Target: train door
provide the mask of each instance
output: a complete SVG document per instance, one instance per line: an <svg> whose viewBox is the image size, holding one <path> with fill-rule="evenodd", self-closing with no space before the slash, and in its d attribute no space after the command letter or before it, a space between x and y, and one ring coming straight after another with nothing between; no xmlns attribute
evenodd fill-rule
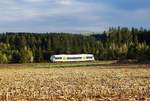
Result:
<svg viewBox="0 0 150 101"><path fill-rule="evenodd" d="M67 61L67 57L65 55L63 58L63 61Z"/></svg>

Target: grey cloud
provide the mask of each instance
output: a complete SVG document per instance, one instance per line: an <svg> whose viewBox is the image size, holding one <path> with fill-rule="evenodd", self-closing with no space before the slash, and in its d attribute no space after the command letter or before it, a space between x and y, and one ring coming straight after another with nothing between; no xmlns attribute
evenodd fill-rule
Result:
<svg viewBox="0 0 150 101"><path fill-rule="evenodd" d="M126 26L131 25L130 21L134 24L143 23L147 23L150 16L150 9L139 9L131 10L119 9L116 7L112 5L105 3L98 2L94 2L95 0L92 2L88 2L88 0L4 0L0 2L0 23L1 21L0 27L0 31L14 30L23 31L30 31L34 30L35 31L40 29L40 31L101 31L108 28L109 26L113 26L124 25ZM19 23L20 25L17 24ZM23 23L22 25L20 24ZM5 29L4 27L5 24ZM7 25L12 25L10 26Z"/></svg>

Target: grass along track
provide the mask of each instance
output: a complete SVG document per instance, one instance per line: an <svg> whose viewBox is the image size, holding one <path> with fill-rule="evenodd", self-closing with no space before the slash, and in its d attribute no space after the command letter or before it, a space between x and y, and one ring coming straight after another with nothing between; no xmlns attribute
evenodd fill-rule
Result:
<svg viewBox="0 0 150 101"><path fill-rule="evenodd" d="M92 62L71 62L57 63L37 63L23 64L0 64L0 68L21 68L19 67L24 68L59 68L74 67L83 67L87 66L85 67L96 66L107 65L114 64L117 62L115 61L96 61Z"/></svg>
<svg viewBox="0 0 150 101"><path fill-rule="evenodd" d="M150 101L150 65L109 65L105 66L105 65L90 66L86 67L85 63L79 63L84 66L76 68L74 67L69 67L71 64L51 64L55 65L51 68L47 68L50 64L24 64L20 65L16 64L10 65L0 65L1 69L0 70L0 101L140 101ZM62 65L70 68L54 68L60 65ZM3 68L8 67L10 68Z"/></svg>

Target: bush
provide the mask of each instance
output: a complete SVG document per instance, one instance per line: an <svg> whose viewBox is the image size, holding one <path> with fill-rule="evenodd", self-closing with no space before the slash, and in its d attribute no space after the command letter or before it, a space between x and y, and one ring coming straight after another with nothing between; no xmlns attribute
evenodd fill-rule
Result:
<svg viewBox="0 0 150 101"><path fill-rule="evenodd" d="M137 50L137 58L138 62L142 62L143 64L143 62L148 63L150 62L150 57L149 59L150 56L149 55L150 51L149 53L150 49L150 48L147 44L146 46L146 43L142 43L138 44L136 48Z"/></svg>
<svg viewBox="0 0 150 101"><path fill-rule="evenodd" d="M6 63L8 63L8 60L6 54L5 54L0 51L0 62L1 64Z"/></svg>
<svg viewBox="0 0 150 101"><path fill-rule="evenodd" d="M25 49L21 49L20 52L20 61L18 62L23 63L28 63L33 62L33 55L32 51L26 48Z"/></svg>

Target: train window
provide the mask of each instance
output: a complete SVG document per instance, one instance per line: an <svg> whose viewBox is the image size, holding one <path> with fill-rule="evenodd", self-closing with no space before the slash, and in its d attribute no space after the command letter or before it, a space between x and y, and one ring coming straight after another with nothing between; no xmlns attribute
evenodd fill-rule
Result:
<svg viewBox="0 0 150 101"><path fill-rule="evenodd" d="M66 59L81 59L83 57L69 57Z"/></svg>
<svg viewBox="0 0 150 101"><path fill-rule="evenodd" d="M94 57L89 57L91 56L85 58L89 59L92 59Z"/></svg>
<svg viewBox="0 0 150 101"><path fill-rule="evenodd" d="M55 59L62 59L62 57L55 57Z"/></svg>

